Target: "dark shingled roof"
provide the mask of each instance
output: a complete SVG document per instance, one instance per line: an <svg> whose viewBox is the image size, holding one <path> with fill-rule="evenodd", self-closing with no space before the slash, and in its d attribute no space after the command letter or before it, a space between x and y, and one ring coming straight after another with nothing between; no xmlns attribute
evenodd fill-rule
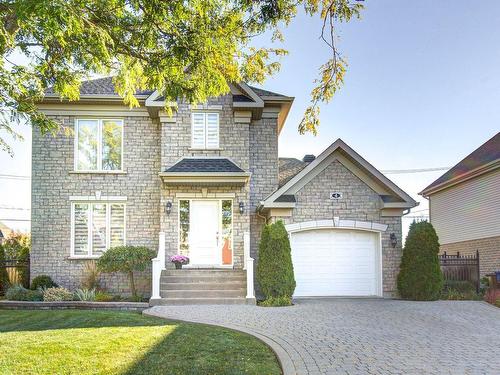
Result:
<svg viewBox="0 0 500 375"><path fill-rule="evenodd" d="M245 95L233 95L233 102L253 102L255 101Z"/></svg>
<svg viewBox="0 0 500 375"><path fill-rule="evenodd" d="M380 197L384 203L389 203L402 202L402 199L399 198L391 195L380 195Z"/></svg>
<svg viewBox="0 0 500 375"><path fill-rule="evenodd" d="M185 158L180 161L171 167L165 170L165 172L205 172L209 173L226 172L245 172L231 161L229 159L221 158Z"/></svg>
<svg viewBox="0 0 500 375"><path fill-rule="evenodd" d="M466 157L423 190L424 192L428 190L458 177L463 176L480 167L496 160L500 159L500 132L499 132L489 140Z"/></svg>
<svg viewBox="0 0 500 375"><path fill-rule="evenodd" d="M82 82L80 88L80 95L117 95L114 84L112 80L113 77L106 77L102 78L94 79ZM135 95L149 95L154 91L150 90L137 91ZM55 94L53 88L48 88L46 91L47 94Z"/></svg>
<svg viewBox="0 0 500 375"><path fill-rule="evenodd" d="M289 181L303 169L309 164L300 160L293 158L279 158L279 187L281 187Z"/></svg>
<svg viewBox="0 0 500 375"><path fill-rule="evenodd" d="M296 201L295 195L281 195L274 201L277 202L282 202L291 203L295 203Z"/></svg>
<svg viewBox="0 0 500 375"><path fill-rule="evenodd" d="M266 96L273 96L286 97L288 96L284 95L270 91L259 88L253 86L249 86L259 97Z"/></svg>

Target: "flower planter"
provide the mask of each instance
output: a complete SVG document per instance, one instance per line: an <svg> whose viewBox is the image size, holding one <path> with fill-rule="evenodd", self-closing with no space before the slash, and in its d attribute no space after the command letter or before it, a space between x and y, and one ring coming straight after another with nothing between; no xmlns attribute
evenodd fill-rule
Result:
<svg viewBox="0 0 500 375"><path fill-rule="evenodd" d="M173 263L175 264L175 268L178 269L182 269L182 263Z"/></svg>

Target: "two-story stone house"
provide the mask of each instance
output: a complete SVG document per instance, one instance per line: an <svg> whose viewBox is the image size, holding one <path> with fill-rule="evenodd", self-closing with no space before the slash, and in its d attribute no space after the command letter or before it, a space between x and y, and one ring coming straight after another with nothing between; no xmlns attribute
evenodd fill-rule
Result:
<svg viewBox="0 0 500 375"><path fill-rule="evenodd" d="M401 253L401 217L416 202L339 139L316 158L309 156L302 161L278 158L278 137L285 123L293 98L242 84L231 84L231 93L197 106L178 101L171 117L164 110L166 104L156 91L137 92L140 108L129 109L115 92L111 77L83 82L79 102L62 102L49 91L39 108L72 132L43 136L34 129L32 151L32 234L31 277L47 273L59 284L71 288L79 287L86 262L99 257L107 248L124 244L149 246L159 251L151 269L143 275L142 289L156 303L236 303L254 299L253 261L256 257L261 229L265 222L282 219L289 229L297 284L296 296L328 296L333 295L380 296L393 294ZM113 292L126 292L127 286L125 275L102 275L102 286ZM175 254L189 255L190 263L181 270L173 270L168 258Z"/></svg>

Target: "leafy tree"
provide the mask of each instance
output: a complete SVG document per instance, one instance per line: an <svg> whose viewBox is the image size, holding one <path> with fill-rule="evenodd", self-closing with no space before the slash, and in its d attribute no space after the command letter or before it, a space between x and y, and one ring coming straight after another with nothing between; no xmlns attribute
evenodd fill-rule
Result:
<svg viewBox="0 0 500 375"><path fill-rule="evenodd" d="M425 221L420 222L413 222L410 226L409 232L404 247L400 271L397 280L398 291L402 298L414 300L434 300L438 299L443 286L443 276L441 271L438 257L439 247L438 237L431 223Z"/></svg>
<svg viewBox="0 0 500 375"><path fill-rule="evenodd" d="M9 279L6 268L5 268L3 263L5 260L5 251L3 247L4 246L0 244L0 293L4 294L7 290L9 285Z"/></svg>
<svg viewBox="0 0 500 375"><path fill-rule="evenodd" d="M263 229L259 246L258 262L256 272L257 280L263 293L267 300L276 300L281 306L283 298L288 299L290 305L292 295L296 286L291 255L291 248L287 232L282 221L279 221L270 225L266 225Z"/></svg>
<svg viewBox="0 0 500 375"><path fill-rule="evenodd" d="M29 234L25 234L20 232L12 232L3 242L3 246L5 253L5 257L8 259L15 259L20 262L26 264L29 262L31 246L31 238ZM21 266L16 269L19 281L24 287L29 288L29 268L27 267Z"/></svg>
<svg viewBox="0 0 500 375"><path fill-rule="evenodd" d="M228 82L244 81L261 83L280 68L279 58L288 52L284 49L275 47L272 43L284 41L279 27L289 25L301 7L311 16L318 15L322 24L320 35L326 46L331 49L331 57L320 68L319 76L311 93L311 102L299 127L301 133L308 131L317 134L319 103L329 101L342 84L347 63L337 50L335 32L337 23L359 18L363 6L356 0L106 0L0 0L0 127L14 136L19 136L11 124L27 119L44 133L58 131L59 125L36 110L36 104L49 86L64 99L78 100L80 82L94 74L103 75L116 74L114 80L118 93L130 107L139 106L134 94L138 91L147 88L160 90L167 102L182 98L190 102L204 102L207 98L229 93ZM269 46L254 46L253 37L266 32L272 35ZM0 137L0 147L11 152L10 146ZM19 56L24 57L27 63L19 63Z"/></svg>
<svg viewBox="0 0 500 375"><path fill-rule="evenodd" d="M156 253L152 250L146 247L126 246L120 246L118 247L110 248L98 259L97 264L99 271L104 272L122 272L127 274L129 278L130 288L133 297L136 299L138 295L136 290L134 276L134 271L144 271L151 263L151 259L155 257Z"/></svg>

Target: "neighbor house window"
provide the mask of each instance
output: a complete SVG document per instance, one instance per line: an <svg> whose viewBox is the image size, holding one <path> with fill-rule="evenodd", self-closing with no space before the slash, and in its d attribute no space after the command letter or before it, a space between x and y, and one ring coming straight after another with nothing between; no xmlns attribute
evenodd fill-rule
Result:
<svg viewBox="0 0 500 375"><path fill-rule="evenodd" d="M115 119L77 119L75 126L75 170L80 171L117 171L122 170L122 161L123 125L123 121Z"/></svg>
<svg viewBox="0 0 500 375"><path fill-rule="evenodd" d="M192 115L192 147L199 149L210 149L219 148L219 113L210 113L194 112Z"/></svg>
<svg viewBox="0 0 500 375"><path fill-rule="evenodd" d="M121 203L93 202L72 203L72 255L78 257L97 257L103 254L108 248L113 247L120 246L125 244L125 204Z"/></svg>

